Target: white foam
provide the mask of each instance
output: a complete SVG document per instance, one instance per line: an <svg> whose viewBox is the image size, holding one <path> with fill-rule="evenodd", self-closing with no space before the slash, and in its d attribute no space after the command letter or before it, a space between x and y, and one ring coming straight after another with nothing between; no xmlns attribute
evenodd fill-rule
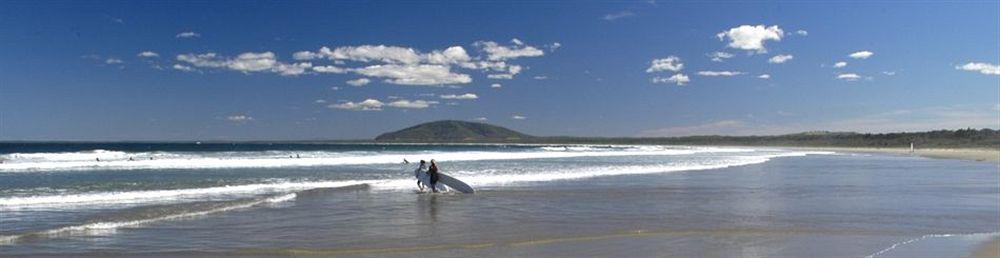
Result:
<svg viewBox="0 0 1000 258"><path fill-rule="evenodd" d="M74 226L70 226L26 234L10 236L0 236L0 244L10 244L22 238L35 236L40 237L54 237L85 234L113 233L117 228L137 226L162 221L182 219L207 215L235 210L248 208L259 205L269 203L278 203L293 200L297 197L295 193L291 193L263 199L206 210L200 211L187 212L137 220L125 221L120 221L98 222Z"/></svg>
<svg viewBox="0 0 1000 258"><path fill-rule="evenodd" d="M754 156L739 156L716 159L700 163L688 162L651 165L641 165L607 166L548 171L539 173L517 174L475 175L475 172L465 171L454 171L452 175L474 187L487 186L498 186L519 183L582 179L596 177L627 175L661 173L683 171L706 170L763 163L778 157L792 157L819 154L829 154L833 152L790 152L778 154ZM413 180L388 180L372 184L374 189L413 189Z"/></svg>
<svg viewBox="0 0 1000 258"><path fill-rule="evenodd" d="M689 155L699 153L726 152L747 152L753 149L715 148L668 148L657 146L636 146L624 149L614 148L606 150L584 149L577 151L519 151L511 152L489 151L436 152L382 153L360 152L309 152L299 158L285 158L294 152L217 153L197 155L189 153L157 153L159 158L128 160L127 158L107 161L103 159L99 162L92 157L78 160L78 156L86 156L88 152L69 154L36 154L37 157L47 157L43 160L33 159L16 159L0 164L0 172L64 171L112 170L189 169L261 168L304 167L373 164L389 164L398 163L405 159L411 160L434 159L441 161L506 160L611 156ZM133 154L115 154L130 158ZM30 155L28 154L8 154L12 155ZM63 158L70 155L73 158Z"/></svg>
<svg viewBox="0 0 1000 258"><path fill-rule="evenodd" d="M201 188L121 192L105 192L65 195L54 195L0 198L0 209L36 206L49 206L95 204L115 204L154 201L166 201L194 197L257 194L273 192L284 192L320 188L334 188L365 184L379 181L371 180L355 181L350 181L289 182L262 184L255 184Z"/></svg>

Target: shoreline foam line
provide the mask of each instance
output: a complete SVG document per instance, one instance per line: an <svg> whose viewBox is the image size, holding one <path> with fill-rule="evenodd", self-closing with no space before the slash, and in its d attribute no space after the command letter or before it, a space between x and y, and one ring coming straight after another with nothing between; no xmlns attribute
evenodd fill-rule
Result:
<svg viewBox="0 0 1000 258"><path fill-rule="evenodd" d="M372 164L391 164L398 163L404 159L415 160L433 158L440 161L512 160L523 159L590 157L686 155L709 153L754 152L750 149L706 148L693 148L683 149L656 147L634 147L636 148L603 150L581 149L547 150L505 152L499 151L426 152L400 153L373 153L323 152L301 158L285 158L284 154L277 154L270 152L256 152L250 156L193 156L189 154L160 154L168 158L128 160L129 153L122 158L114 160L97 161L95 159L64 161L52 161L28 159L24 162L14 159L0 164L0 172L49 172L105 170L193 169L260 168L305 167Z"/></svg>
<svg viewBox="0 0 1000 258"><path fill-rule="evenodd" d="M0 198L0 210L11 207L26 207L60 205L102 204L108 204L138 202L145 200L160 200L172 198L180 198L194 196L243 194L252 193L286 192L319 188L336 188L367 184L378 182L377 180L351 180L349 181L292 182L265 184L255 184L228 186L166 190L158 190L123 192L108 192L79 194Z"/></svg>
<svg viewBox="0 0 1000 258"><path fill-rule="evenodd" d="M112 232L118 228L135 226L163 221L183 219L248 208L264 204L283 202L293 200L297 197L296 193L289 193L250 201L237 203L233 205L199 211L186 212L136 220L121 221L94 222L81 225L64 227L17 235L7 236L0 236L0 245L11 244L24 239L39 238L48 238L65 236L82 235L93 233L101 233Z"/></svg>

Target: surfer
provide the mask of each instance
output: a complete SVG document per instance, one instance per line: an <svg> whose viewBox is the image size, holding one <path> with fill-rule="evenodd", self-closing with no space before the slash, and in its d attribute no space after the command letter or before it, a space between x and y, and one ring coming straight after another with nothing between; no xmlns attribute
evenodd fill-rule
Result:
<svg viewBox="0 0 1000 258"><path fill-rule="evenodd" d="M430 166L427 172L430 178L430 186L433 192L436 193L438 192L436 186L437 181L438 183L439 177L438 172L438 168L433 158L430 162Z"/></svg>
<svg viewBox="0 0 1000 258"><path fill-rule="evenodd" d="M426 168L426 161L422 160L421 159L418 167L414 172L415 177L417 178L416 182L420 190L424 190L424 187L420 180L422 172L423 173L427 173L425 172Z"/></svg>

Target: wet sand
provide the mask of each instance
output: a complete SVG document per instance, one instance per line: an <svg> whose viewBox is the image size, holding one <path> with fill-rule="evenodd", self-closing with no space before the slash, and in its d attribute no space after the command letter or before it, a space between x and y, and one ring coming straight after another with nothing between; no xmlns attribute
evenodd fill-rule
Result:
<svg viewBox="0 0 1000 258"><path fill-rule="evenodd" d="M989 241L983 244L977 248L972 255L972 257L977 258L996 258L1000 257L1000 238L994 238Z"/></svg>
<svg viewBox="0 0 1000 258"><path fill-rule="evenodd" d="M952 159L995 162L1000 162L1000 148L996 149L965 148L957 149L916 149L912 152L907 148L862 148L840 147L803 147L792 149L811 150L816 150L842 152L863 153L879 153L901 155L911 155L931 158Z"/></svg>

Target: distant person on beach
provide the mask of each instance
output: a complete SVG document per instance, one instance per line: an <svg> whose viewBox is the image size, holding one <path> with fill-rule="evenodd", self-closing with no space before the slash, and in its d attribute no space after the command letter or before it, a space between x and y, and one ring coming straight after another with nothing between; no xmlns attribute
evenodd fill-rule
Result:
<svg viewBox="0 0 1000 258"><path fill-rule="evenodd" d="M436 193L438 192L436 188L436 184L439 178L438 172L438 168L433 158L430 162L430 166L427 172L430 178L430 186L433 192Z"/></svg>

